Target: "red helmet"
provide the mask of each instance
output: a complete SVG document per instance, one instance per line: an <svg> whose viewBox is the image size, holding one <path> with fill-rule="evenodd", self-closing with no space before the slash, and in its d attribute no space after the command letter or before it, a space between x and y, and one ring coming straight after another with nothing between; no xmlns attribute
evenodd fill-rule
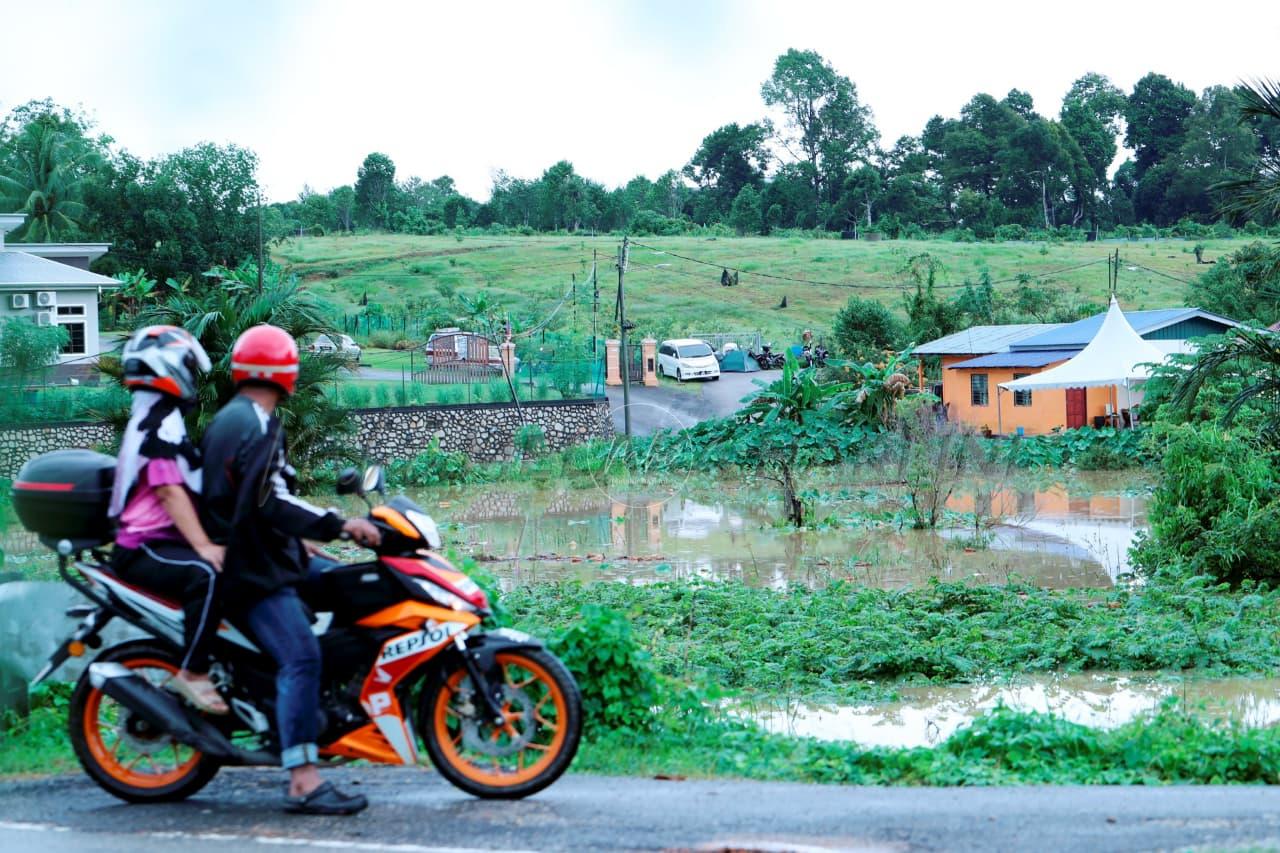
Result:
<svg viewBox="0 0 1280 853"><path fill-rule="evenodd" d="M299 365L299 354L296 342L286 331L274 326L264 324L250 328L239 336L232 350L232 377L237 387L245 382L260 382L274 385L287 395L292 394L295 388Z"/></svg>

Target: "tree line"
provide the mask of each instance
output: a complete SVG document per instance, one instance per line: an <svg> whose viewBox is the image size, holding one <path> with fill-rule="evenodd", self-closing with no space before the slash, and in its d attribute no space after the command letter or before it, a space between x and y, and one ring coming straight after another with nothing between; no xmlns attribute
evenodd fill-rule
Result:
<svg viewBox="0 0 1280 853"><path fill-rule="evenodd" d="M417 234L458 231L686 233L709 229L719 233L766 234L782 228L920 237L946 232L959 239L1015 239L1045 233L1075 235L1142 225L1280 222L1276 206L1223 207L1226 187L1239 199L1242 185L1268 187L1280 172L1280 121L1256 104L1280 101L1270 84L1211 87L1199 94L1159 73L1148 73L1126 94L1103 75L1088 72L1072 84L1056 117L1039 114L1029 94L1014 88L1002 97L979 92L954 117L933 116L919 133L882 147L871 108L860 100L855 83L815 52L791 49L779 57L759 90L766 115L754 122L727 124L706 134L686 163L652 179L640 175L613 189L577 173L571 161L558 161L534 179L497 172L487 201L468 198L447 174L431 180L400 176L391 157L378 151L365 156L351 183L322 193L306 186L295 201L262 205L256 178L257 156L241 146L203 143L147 161L118 146L83 114L46 100L21 105L0 122L0 207L28 213L28 222L13 240L110 240L114 250L99 263L105 273L144 268L159 280L238 262L255 251L260 226L265 238L371 229ZM1121 139L1133 155L1113 170Z"/></svg>

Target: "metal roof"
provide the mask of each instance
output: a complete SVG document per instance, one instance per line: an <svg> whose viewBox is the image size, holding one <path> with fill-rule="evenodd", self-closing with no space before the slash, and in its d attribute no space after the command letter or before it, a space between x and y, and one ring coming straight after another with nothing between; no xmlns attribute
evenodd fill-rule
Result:
<svg viewBox="0 0 1280 853"><path fill-rule="evenodd" d="M1027 367L1041 367L1058 362L1068 360L1079 353L1080 349L1070 349L1066 350L1052 350L1012 351L995 353L949 365L949 369Z"/></svg>
<svg viewBox="0 0 1280 853"><path fill-rule="evenodd" d="M120 281L52 260L13 250L2 250L0 254L0 289L26 289L45 288L54 289L72 287L82 288L119 287Z"/></svg>
<svg viewBox="0 0 1280 853"><path fill-rule="evenodd" d="M1094 338L1101 326L1106 312L1049 330L1041 334L1020 339L1012 346L1017 349L1044 349L1083 348ZM1173 308L1152 310L1123 312L1125 318L1139 335L1145 335L1165 327L1193 318L1201 318L1221 324L1225 327L1234 327L1239 325L1236 321L1196 308Z"/></svg>
<svg viewBox="0 0 1280 853"><path fill-rule="evenodd" d="M975 355L1002 352L1017 342L1058 328L1062 324L1012 324L977 326L926 343L914 348L913 355Z"/></svg>

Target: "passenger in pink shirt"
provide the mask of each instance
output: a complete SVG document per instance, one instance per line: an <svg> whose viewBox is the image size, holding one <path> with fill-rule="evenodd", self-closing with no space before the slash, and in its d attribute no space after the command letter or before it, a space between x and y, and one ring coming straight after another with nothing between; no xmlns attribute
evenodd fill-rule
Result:
<svg viewBox="0 0 1280 853"><path fill-rule="evenodd" d="M193 497L202 489L198 451L188 437L182 413L195 401L197 373L209 370L209 359L200 344L187 330L171 326L151 326L136 332L125 347L121 357L125 385L133 394L130 420L123 435L109 513L119 521L112 567L121 579L182 603L184 653L178 673L165 685L201 710L216 714L229 713L226 703L208 676L209 648L222 617L218 586L226 548L212 543L201 525Z"/></svg>

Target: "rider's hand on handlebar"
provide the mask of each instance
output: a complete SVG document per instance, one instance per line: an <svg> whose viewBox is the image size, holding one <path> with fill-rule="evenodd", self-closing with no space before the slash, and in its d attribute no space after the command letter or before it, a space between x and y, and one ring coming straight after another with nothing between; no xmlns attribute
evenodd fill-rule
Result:
<svg viewBox="0 0 1280 853"><path fill-rule="evenodd" d="M373 524L364 518L353 518L347 520L343 526L343 532L348 535L359 544L369 547L375 547L381 543L381 534Z"/></svg>
<svg viewBox="0 0 1280 853"><path fill-rule="evenodd" d="M212 543L207 543L193 548L200 558L211 565L215 572L221 573L224 563L226 550L225 546Z"/></svg>

